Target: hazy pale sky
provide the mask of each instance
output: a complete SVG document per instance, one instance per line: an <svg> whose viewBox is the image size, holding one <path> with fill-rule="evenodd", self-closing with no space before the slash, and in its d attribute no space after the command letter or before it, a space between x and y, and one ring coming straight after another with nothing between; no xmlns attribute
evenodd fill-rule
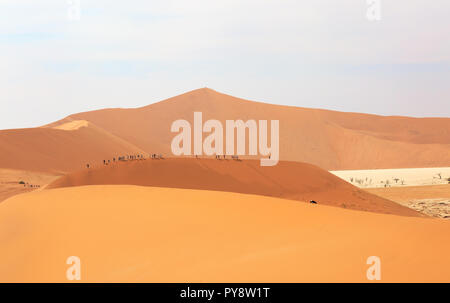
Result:
<svg viewBox="0 0 450 303"><path fill-rule="evenodd" d="M0 0L0 129L38 126L55 121L76 112L112 107L139 107L204 86L239 97L278 104L390 115L431 116L450 116L450 0L381 0L381 20L371 22L366 16L374 0L223 0L131 0L123 1L101 0ZM80 14L77 20L78 2Z"/></svg>

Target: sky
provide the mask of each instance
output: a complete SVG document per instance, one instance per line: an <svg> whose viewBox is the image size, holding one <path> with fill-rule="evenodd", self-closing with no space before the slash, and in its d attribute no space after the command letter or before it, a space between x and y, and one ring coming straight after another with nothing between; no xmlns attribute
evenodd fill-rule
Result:
<svg viewBox="0 0 450 303"><path fill-rule="evenodd" d="M98 0L0 0L0 129L36 127L61 119L73 113L104 108L144 106L198 88L206 87L241 98L276 104L390 115L450 117L450 0L304 0L188 0L132 0L122 1Z"/></svg>

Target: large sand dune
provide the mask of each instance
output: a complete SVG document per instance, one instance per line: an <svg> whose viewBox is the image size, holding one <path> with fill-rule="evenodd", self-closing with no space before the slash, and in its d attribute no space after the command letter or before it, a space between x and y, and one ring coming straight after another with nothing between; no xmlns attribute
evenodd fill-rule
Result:
<svg viewBox="0 0 450 303"><path fill-rule="evenodd" d="M450 282L450 243L448 239L450 225L447 221L367 213L267 197L221 192L127 186L89 186L40 191L13 197L0 205L0 282L66 282L67 258L75 255L81 259L81 282L360 282L366 282L367 257L378 256L381 260L381 282Z"/></svg>
<svg viewBox="0 0 450 303"><path fill-rule="evenodd" d="M328 170L427 167L449 166L450 160L450 118L429 118L385 117L367 114L347 113L324 110L274 105L240 99L205 88L186 93L142 108L132 109L109 109L76 114L69 118L76 120L87 120L149 152L160 152L171 155L170 144L174 134L170 132L171 123L178 119L189 120L193 126L193 111L203 112L203 120L216 119L225 124L225 120L280 120L280 159L285 160L311 163ZM67 123L63 120L57 123Z"/></svg>
<svg viewBox="0 0 450 303"><path fill-rule="evenodd" d="M378 196L350 184L325 170L369 169L448 166L450 162L450 119L390 117L273 105L244 100L206 89L197 90L141 108L129 109L108 109L76 114L59 121L37 128L0 131L0 200L9 198L0 204L0 282L66 282L67 257L79 256L82 263L82 282L366 282L367 257L380 256L382 264L382 282L450 282L450 245L448 238L450 224L448 220L434 219L388 199L404 203L405 192L372 191ZM170 126L174 120L185 119L192 123L194 111L203 112L203 120L280 120L280 162L274 167L261 167L259 161L242 157L241 161L206 158L172 158ZM129 161L112 161L123 155L147 155L163 153L166 158ZM429 189L417 188L421 195L432 196ZM449 190L440 186L441 195ZM309 199L317 201L318 205L308 203ZM437 206L444 202L432 200Z"/></svg>
<svg viewBox="0 0 450 303"><path fill-rule="evenodd" d="M240 99L205 88L189 92L145 107L132 109L106 109L76 114L40 128L0 131L0 167L4 168L64 172L77 170L88 162L98 163L117 154L146 153L162 153L168 156L172 155L170 145L174 134L170 132L171 123L179 119L186 119L192 123L194 110L203 112L203 120L216 119L225 124L225 120L280 120L280 160L305 162L314 164L328 170L427 167L449 166L450 160L450 118L424 118L390 117L273 105Z"/></svg>
<svg viewBox="0 0 450 303"><path fill-rule="evenodd" d="M47 188L55 188L72 186L121 184L181 188L214 190L270 196L303 201L314 200L321 204L341 207L352 209L409 216L419 216L420 214L410 209L393 202L368 193L311 164L292 162L281 162L272 167L261 167L259 161L253 160L236 161L232 160L198 159L188 158L174 158L176 159L153 160L123 162L69 174L53 182Z"/></svg>

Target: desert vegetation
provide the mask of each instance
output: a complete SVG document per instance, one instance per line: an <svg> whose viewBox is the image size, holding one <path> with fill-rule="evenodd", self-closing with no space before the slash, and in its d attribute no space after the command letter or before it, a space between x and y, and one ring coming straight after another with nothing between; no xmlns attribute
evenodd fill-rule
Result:
<svg viewBox="0 0 450 303"><path fill-rule="evenodd" d="M429 185L450 184L450 167L444 167L442 168L422 168L400 169L359 170L331 171L335 175L360 188L394 187L401 186L422 186Z"/></svg>

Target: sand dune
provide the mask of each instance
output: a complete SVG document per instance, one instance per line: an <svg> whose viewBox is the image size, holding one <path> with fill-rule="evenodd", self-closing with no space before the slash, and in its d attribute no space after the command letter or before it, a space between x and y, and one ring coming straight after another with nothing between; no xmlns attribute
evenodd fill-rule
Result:
<svg viewBox="0 0 450 303"><path fill-rule="evenodd" d="M401 117L383 117L365 114L347 113L305 108L274 105L244 100L205 88L186 93L145 107L132 109L107 109L75 114L40 128L0 131L0 167L5 168L54 172L65 172L77 170L89 161L96 162L119 153L162 153L167 156L172 155L170 145L174 135L170 130L172 122L179 119L186 119L192 123L194 110L202 112L204 121L215 118L225 124L225 120L280 120L280 160L311 163L328 170L424 167L447 166L450 160L450 118L429 118L424 119Z"/></svg>
<svg viewBox="0 0 450 303"><path fill-rule="evenodd" d="M42 189L48 184L52 182L56 179L60 177L60 175L48 174L49 173L34 172L18 170L4 169L0 169L0 203L10 197L23 193L29 192L38 189Z"/></svg>
<svg viewBox="0 0 450 303"><path fill-rule="evenodd" d="M82 120L77 120L73 121L61 124L54 127L52 128L56 129L72 131L72 130L76 130L82 127L88 127L89 123L88 121Z"/></svg>
<svg viewBox="0 0 450 303"><path fill-rule="evenodd" d="M170 143L174 135L170 131L170 124L177 119L184 119L193 123L193 111L203 111L203 120L216 119L224 123L228 119L234 120L241 119L245 121L249 119L262 120L280 120L280 159L284 160L311 163L328 170L427 167L447 166L450 161L450 118L431 118L383 117L374 115L338 112L333 111L274 105L240 99L205 88L193 91L139 109L111 109L88 112L72 115L71 119L89 121L149 152L160 152L171 155Z"/></svg>
<svg viewBox="0 0 450 303"><path fill-rule="evenodd" d="M0 204L0 282L66 282L67 257L78 256L82 262L82 282L366 282L367 257L380 256L382 263L382 282L450 282L450 245L448 238L450 224L449 220L433 219L403 205L414 195L430 197L446 191L443 187L427 193L422 190L403 192L370 192L357 188L325 170L431 167L449 166L450 160L450 119L421 119L402 117L390 117L273 105L244 100L207 89L200 89L141 108L131 109L108 109L76 114L39 128L0 131L0 200L8 198ZM226 160L185 158L172 158L170 146L173 135L170 131L171 122L180 119L193 120L193 111L202 111L204 120L280 120L280 162L274 167L261 167L259 160ZM165 160L112 161L114 156L163 153ZM51 182L45 189L28 192L27 183L42 186ZM111 164L103 166L103 160L112 160ZM319 205L309 204L309 200L316 200Z"/></svg>
<svg viewBox="0 0 450 303"><path fill-rule="evenodd" d="M0 282L26 281L31 282L66 282L67 259L70 255L81 258L81 282L337 282L366 282L367 257L378 256L381 260L381 282L450 282L450 244L448 240L450 221L403 217L362 212L267 197L220 192L128 186L88 186L34 192L12 198L0 205Z"/></svg>
<svg viewBox="0 0 450 303"><path fill-rule="evenodd" d="M367 193L345 182L328 172L309 164L294 162L281 162L277 165L272 167L261 167L258 160L245 160L241 161L229 160L179 158L175 159L134 161L81 171L67 175L53 182L47 188L56 188L72 186L120 184L194 189L214 190L279 197L301 201L314 200L321 204L374 212L395 214L409 216L419 216L420 214L391 201Z"/></svg>
<svg viewBox="0 0 450 303"><path fill-rule="evenodd" d="M85 167L87 163L94 164L99 164L107 157L117 156L118 154L137 153L144 153L144 151L90 123L88 127L83 127L69 131L51 128L37 128L0 131L0 168L6 168L30 171L38 171L56 173L62 173L81 169Z"/></svg>

